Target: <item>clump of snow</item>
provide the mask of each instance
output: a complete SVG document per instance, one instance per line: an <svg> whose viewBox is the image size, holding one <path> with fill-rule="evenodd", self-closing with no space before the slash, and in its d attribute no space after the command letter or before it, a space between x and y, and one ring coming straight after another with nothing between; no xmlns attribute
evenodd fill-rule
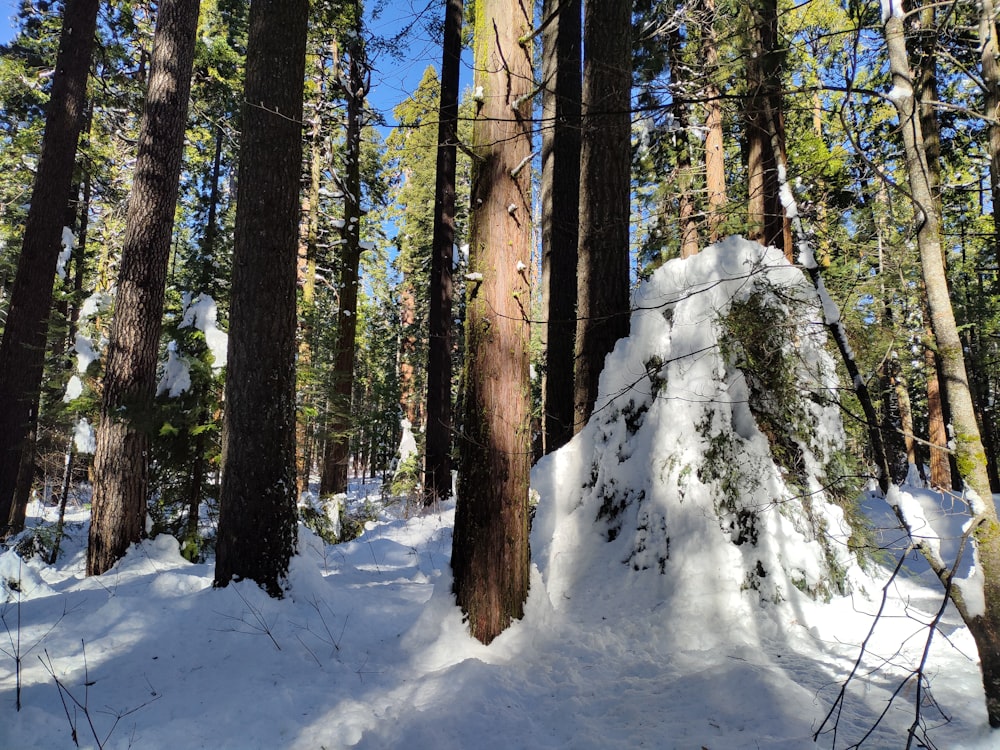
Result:
<svg viewBox="0 0 1000 750"><path fill-rule="evenodd" d="M190 365L187 358L177 353L177 341L172 341L168 344L167 351L168 358L164 367L163 374L158 384L156 393L157 397L167 392L169 397L174 398L187 391L191 386Z"/></svg>
<svg viewBox="0 0 1000 750"><path fill-rule="evenodd" d="M69 403L81 396L83 392L83 381L75 374L69 378L63 398L64 403Z"/></svg>
<svg viewBox="0 0 1000 750"><path fill-rule="evenodd" d="M110 307L112 303L112 296L102 291L95 291L87 297L82 304L79 313L80 320L89 320L99 314L107 311Z"/></svg>
<svg viewBox="0 0 1000 750"><path fill-rule="evenodd" d="M76 451L80 454L93 454L96 450L96 441L94 429L85 417L81 417L76 424L74 431L74 444Z"/></svg>
<svg viewBox="0 0 1000 750"><path fill-rule="evenodd" d="M194 327L204 333L207 345L213 357L214 361L212 366L214 371L218 371L226 366L227 360L228 335L218 328L217 321L218 312L216 303L210 295L202 293L186 304L179 328Z"/></svg>
<svg viewBox="0 0 1000 750"><path fill-rule="evenodd" d="M77 363L76 367L78 374L85 374L92 363L99 359L99 355L92 339L82 333L78 332L75 337L74 351L76 352Z"/></svg>
<svg viewBox="0 0 1000 750"><path fill-rule="evenodd" d="M61 239L61 243L62 249L57 258L56 274L61 279L66 279L66 267L76 243L72 230L68 227L63 227Z"/></svg>
<svg viewBox="0 0 1000 750"><path fill-rule="evenodd" d="M416 439L412 430L412 424L408 419L403 418L400 423L402 430L402 434L398 451L399 459L400 463L404 462L412 455L417 454L417 448Z"/></svg>

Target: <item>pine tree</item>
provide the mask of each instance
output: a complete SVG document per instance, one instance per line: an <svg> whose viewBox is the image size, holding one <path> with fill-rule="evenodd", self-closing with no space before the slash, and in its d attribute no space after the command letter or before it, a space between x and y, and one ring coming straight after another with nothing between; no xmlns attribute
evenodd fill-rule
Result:
<svg viewBox="0 0 1000 750"><path fill-rule="evenodd" d="M594 407L605 358L618 339L629 333L629 219L630 213L631 117L631 3L619 1L603 2L591 0L584 3L584 45L580 187L580 229L578 251L578 276L574 430L579 431L586 423Z"/></svg>
<svg viewBox="0 0 1000 750"><path fill-rule="evenodd" d="M0 346L0 508L0 534L7 530L23 456L37 417L48 320L52 303L53 285L63 220L68 202L78 138L83 121L85 95L99 4L98 0L67 0L46 121L45 133L32 194L17 271L10 293L10 301Z"/></svg>
<svg viewBox="0 0 1000 750"><path fill-rule="evenodd" d="M252 578L273 596L278 596L296 543L295 418L295 387L296 273L302 145L302 122L306 38L309 14L308 0L251 0L239 172L241 181L237 209L226 393L227 405L215 585L222 587L234 579Z"/></svg>
<svg viewBox="0 0 1000 750"><path fill-rule="evenodd" d="M119 273L108 359L103 383L102 420L98 429L92 522L90 527L87 574L98 575L109 569L145 531L149 442L167 269L182 157L200 0L162 0L159 6L137 161L126 221L126 236Z"/></svg>

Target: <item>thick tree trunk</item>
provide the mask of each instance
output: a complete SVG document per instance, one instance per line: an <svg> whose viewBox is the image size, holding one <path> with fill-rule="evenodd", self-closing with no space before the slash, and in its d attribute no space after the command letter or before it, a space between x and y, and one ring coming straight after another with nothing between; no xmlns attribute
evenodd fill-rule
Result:
<svg viewBox="0 0 1000 750"><path fill-rule="evenodd" d="M6 533L23 453L37 417L37 407L43 371L48 321L64 214L69 200L77 143L84 117L84 101L100 0L67 0L46 119L45 130L16 275L10 291L10 301L0 349L0 537Z"/></svg>
<svg viewBox="0 0 1000 750"><path fill-rule="evenodd" d="M240 182L236 219L226 393L227 410L224 440L215 586L226 586L233 579L251 578L277 597L296 544L295 431L296 268L302 147L302 117L307 25L309 14L309 0L251 0L239 170Z"/></svg>
<svg viewBox="0 0 1000 750"><path fill-rule="evenodd" d="M344 196L345 206L337 326L337 339L331 398L331 420L328 425L327 446L321 482L321 495L346 492L348 480L352 429L352 400L357 319L358 277L361 250L360 243L361 195L360 161L361 123L366 86L360 31L360 7L357 18L359 27L349 50L350 59L347 86L347 113Z"/></svg>
<svg viewBox="0 0 1000 750"><path fill-rule="evenodd" d="M544 433L543 452L552 452L566 443L574 433L574 368L576 328L577 262L579 231L581 69L581 0L547 0L543 5L543 110L541 200L542 246L541 283L546 322L542 331L545 356L543 391Z"/></svg>
<svg viewBox="0 0 1000 750"><path fill-rule="evenodd" d="M126 215L126 232L121 261L103 385L101 421L97 431L94 465L95 479L87 562L87 575L98 575L109 569L145 532L149 437L154 427L152 410L168 262L183 150L200 0L160 0L135 172Z"/></svg>
<svg viewBox="0 0 1000 750"><path fill-rule="evenodd" d="M970 495L973 517L973 538L984 579L984 610L965 618L979 650L990 726L1000 727L1000 524L992 498L984 453L970 391L961 342L950 300L940 237L940 213L928 176L928 166L910 71L902 18L891 14L885 21L884 30L893 84L891 99L897 108L903 137L910 188L920 220L917 237L931 323L941 363L944 385L951 411L956 458L961 476Z"/></svg>
<svg viewBox="0 0 1000 750"><path fill-rule="evenodd" d="M452 271L455 231L458 106L463 8L463 0L446 0L440 98L434 220L430 277L430 291L425 446L425 503L448 498L451 493L452 404L451 398L452 378L451 356L452 342Z"/></svg>
<svg viewBox="0 0 1000 750"><path fill-rule="evenodd" d="M629 270L631 55L631 3L590 0L585 4L580 206L580 232L578 250L578 277L574 431L582 429L592 413L606 356L629 330Z"/></svg>
<svg viewBox="0 0 1000 750"><path fill-rule="evenodd" d="M513 4L503 0L480 0L476 5L475 62L478 111L473 127L474 153L469 285L467 295L464 429L461 435L460 483L452 555L456 600L468 619L471 635L488 644L515 619L521 618L529 584L528 489L531 450L530 435L529 327L530 287L527 270L531 259L530 126L532 73L530 47L518 41L532 31L531 4Z"/></svg>

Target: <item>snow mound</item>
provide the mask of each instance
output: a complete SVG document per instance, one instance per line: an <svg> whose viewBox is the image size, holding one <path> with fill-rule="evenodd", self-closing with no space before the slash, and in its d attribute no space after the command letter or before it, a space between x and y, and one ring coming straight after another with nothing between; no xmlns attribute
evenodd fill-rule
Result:
<svg viewBox="0 0 1000 750"><path fill-rule="evenodd" d="M616 602L622 590L641 590L649 607L671 612L671 623L687 614L699 622L718 622L722 626L689 633L706 648L727 637L726 621L739 631L753 611L795 601L803 595L823 599L846 592L858 570L847 544L851 532L842 511L825 492L845 438L837 409L830 396L836 384L833 361L826 351L819 301L807 279L777 252L734 236L691 258L665 263L635 294L630 336L619 341L606 360L594 413L586 427L567 446L537 463L531 480L540 497L531 546L552 603L557 609L580 593L585 600Z"/></svg>

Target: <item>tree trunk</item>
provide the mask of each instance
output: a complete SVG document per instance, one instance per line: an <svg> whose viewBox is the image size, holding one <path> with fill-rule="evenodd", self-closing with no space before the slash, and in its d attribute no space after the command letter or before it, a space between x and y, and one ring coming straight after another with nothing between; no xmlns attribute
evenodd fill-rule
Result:
<svg viewBox="0 0 1000 750"><path fill-rule="evenodd" d="M87 575L99 575L112 567L145 532L149 439L154 426L153 403L167 271L183 151L200 0L160 0L134 179L129 199L123 247L103 385L101 421L97 431L94 470L95 479L87 561Z"/></svg>
<svg viewBox="0 0 1000 750"><path fill-rule="evenodd" d="M682 58L682 49L683 43L680 27L676 26L667 33L667 42L670 67L672 98L671 110L678 128L674 134L676 159L677 189L677 198L679 205L679 213L678 217L681 235L680 258L687 258L697 254L701 248L697 223L695 219L694 180L688 132L689 122L687 107L683 91L685 68Z"/></svg>
<svg viewBox="0 0 1000 750"><path fill-rule="evenodd" d="M979 40L981 51L981 71L985 88L984 107L986 115L990 118L987 128L987 152L990 158L990 184L994 223L993 251L996 264L1000 268L1000 187L1000 61L1000 43L997 38L996 7L993 0L982 0L979 4L980 19L979 28Z"/></svg>
<svg viewBox="0 0 1000 750"><path fill-rule="evenodd" d="M979 649L990 726L1000 728L1000 525L992 498L984 453L972 401L961 343L950 299L940 239L940 214L928 176L928 167L907 52L902 18L891 14L885 21L884 31L893 83L891 98L897 109L903 138L910 188L920 220L917 238L931 324L936 342L954 429L955 452L961 476L970 495L973 515L973 538L984 579L984 612L965 619Z"/></svg>
<svg viewBox="0 0 1000 750"><path fill-rule="evenodd" d="M543 388L543 452L552 452L566 443L574 433L574 366L576 329L577 259L579 236L581 55L581 0L546 0L543 6L543 109L541 199L542 249L541 278L543 304L547 321L542 330L545 361Z"/></svg>
<svg viewBox="0 0 1000 750"><path fill-rule="evenodd" d="M713 243L721 239L721 226L724 216L723 212L726 203L725 156L721 98L719 89L715 82L718 65L718 44L714 26L716 15L715 0L702 0L701 47L708 82L704 90L707 111L706 120L705 157L709 243Z"/></svg>
<svg viewBox="0 0 1000 750"><path fill-rule="evenodd" d="M360 260L361 179L360 173L361 122L367 89L360 32L361 16L358 6L356 33L349 48L349 68L347 86L347 113L344 196L344 221L337 326L337 339L331 398L331 420L328 425L327 446L321 483L321 495L346 492L348 480L351 437L352 400L357 319L358 279Z"/></svg>
<svg viewBox="0 0 1000 750"><path fill-rule="evenodd" d="M748 219L750 238L782 250L788 259L792 261L793 249L790 223L786 217L779 195L778 163L787 163L784 141L784 115L781 78L785 51L779 47L777 1L773 0L755 0L748 6L751 20L750 38L751 46L747 62L747 77L748 91L744 111L746 128L748 181ZM772 113L777 130L777 148L768 131L768 111Z"/></svg>
<svg viewBox="0 0 1000 750"><path fill-rule="evenodd" d="M466 308L465 415L461 437L460 488L456 513L452 560L456 600L468 619L471 634L486 644L490 642L515 619L521 618L529 584L528 489L531 450L530 431L529 331L530 287L527 270L531 256L530 133L532 71L530 46L518 41L532 31L531 4L514 4L501 0L481 0L477 5L475 36L475 80L478 110L473 127L474 166L473 170L470 269Z"/></svg>
<svg viewBox="0 0 1000 750"><path fill-rule="evenodd" d="M223 444L223 463L215 586L226 586L233 579L252 578L273 596L279 596L296 543L295 430L296 269L302 148L302 119L307 26L309 14L309 0L251 0L239 170L240 179L235 232L226 395L227 410Z"/></svg>
<svg viewBox="0 0 1000 750"><path fill-rule="evenodd" d="M0 347L0 529L0 537L5 534L12 507L22 456L37 416L37 406L43 372L46 337L64 213L69 200L77 143L83 121L86 86L94 40L99 0L67 0L47 112L45 128L17 270L10 292L10 302Z"/></svg>
<svg viewBox="0 0 1000 750"><path fill-rule="evenodd" d="M425 441L425 504L448 498L451 493L452 404L451 399L452 377L451 357L452 341L452 269L455 233L457 137L463 0L446 0L442 65L434 218L430 275L429 308L429 328Z"/></svg>
<svg viewBox="0 0 1000 750"><path fill-rule="evenodd" d="M612 351L616 341L629 332L629 243L631 135L630 113L631 71L631 3L590 0L585 4L580 206L580 232L578 250L578 277L574 431L582 430L592 412L606 355Z"/></svg>

